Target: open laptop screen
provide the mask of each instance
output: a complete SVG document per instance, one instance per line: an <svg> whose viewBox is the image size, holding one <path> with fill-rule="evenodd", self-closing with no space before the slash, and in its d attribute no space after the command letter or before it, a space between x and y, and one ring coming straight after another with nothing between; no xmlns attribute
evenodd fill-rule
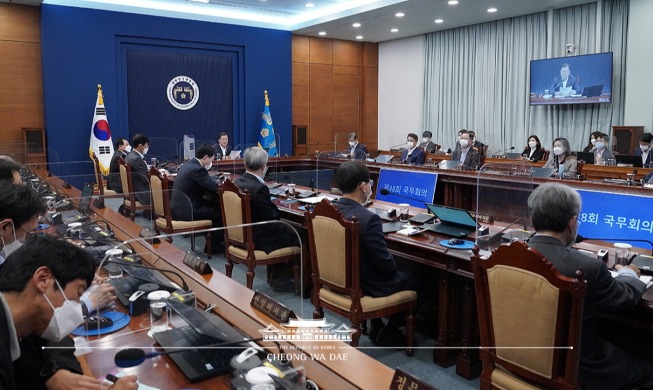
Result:
<svg viewBox="0 0 653 390"><path fill-rule="evenodd" d="M93 183L84 183L84 185L79 203L78 209L81 213L86 214L89 212L93 191Z"/></svg>
<svg viewBox="0 0 653 390"><path fill-rule="evenodd" d="M471 216L467 210L432 204L426 204L427 208L443 222L446 223L461 225L470 227L474 229L477 227L477 223L475 219Z"/></svg>

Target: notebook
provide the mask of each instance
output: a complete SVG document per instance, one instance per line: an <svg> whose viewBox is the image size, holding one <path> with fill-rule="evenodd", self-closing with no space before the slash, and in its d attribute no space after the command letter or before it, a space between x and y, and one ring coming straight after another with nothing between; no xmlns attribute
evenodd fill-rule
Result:
<svg viewBox="0 0 653 390"><path fill-rule="evenodd" d="M476 231L477 225L476 221L467 210L432 204L426 204L427 208L441 221L439 223L422 225L422 227L430 231L441 234L456 237L465 237Z"/></svg>
<svg viewBox="0 0 653 390"><path fill-rule="evenodd" d="M167 300L168 304L174 313L183 319L188 325L153 334L154 339L164 350L169 351L189 347L199 347L212 344L249 339L219 317L215 315L201 311L196 308L174 300ZM190 381L194 382L216 376L225 374L231 371L230 361L232 357L239 354L250 345L244 342L242 346L236 346L217 348L200 348L168 355Z"/></svg>

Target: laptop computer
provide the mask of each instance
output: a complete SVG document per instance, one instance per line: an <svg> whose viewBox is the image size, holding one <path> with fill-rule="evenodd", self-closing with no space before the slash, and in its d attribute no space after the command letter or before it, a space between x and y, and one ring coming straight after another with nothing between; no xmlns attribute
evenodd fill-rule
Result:
<svg viewBox="0 0 653 390"><path fill-rule="evenodd" d="M441 221L434 224L425 224L421 226L423 228L436 233L456 237L465 237L476 231L478 225L476 221L467 210L460 209L433 204L426 204L427 208Z"/></svg>
<svg viewBox="0 0 653 390"><path fill-rule="evenodd" d="M376 157L375 160L378 163L390 163L393 159L396 156L392 155L380 155Z"/></svg>
<svg viewBox="0 0 653 390"><path fill-rule="evenodd" d="M194 307L172 299L166 301L174 313L183 319L188 325L152 334L154 339L164 350L169 351L193 347L200 347L208 345L241 340L246 341L249 339L219 317L213 314L201 311ZM244 342L242 346L200 348L168 355L191 382L198 381L227 373L232 370L230 364L232 357L237 355L250 346L248 343Z"/></svg>
<svg viewBox="0 0 653 390"><path fill-rule="evenodd" d="M642 161L642 157L640 156L626 155L615 155L615 157L617 165L625 165L635 167L643 167Z"/></svg>
<svg viewBox="0 0 653 390"><path fill-rule="evenodd" d="M124 262L110 262L104 267L121 267L127 276L121 278L109 279L108 283L114 287L114 293L117 298L124 306L129 307L129 298L138 290L139 286L148 283L154 283L160 286L160 289L166 290L172 292L178 290L178 286L172 284L162 273L155 269L143 268L132 266Z"/></svg>
<svg viewBox="0 0 653 390"><path fill-rule="evenodd" d="M529 172L530 172L532 177L537 178L550 178L555 171L555 168L533 167L532 167Z"/></svg>
<svg viewBox="0 0 653 390"><path fill-rule="evenodd" d="M585 152L579 151L575 153L578 161L584 160L586 164L593 164L595 163L594 154L593 152Z"/></svg>
<svg viewBox="0 0 653 390"><path fill-rule="evenodd" d="M233 150L230 152L229 159L238 159L240 157L241 151L242 150Z"/></svg>
<svg viewBox="0 0 653 390"><path fill-rule="evenodd" d="M68 210L54 213L50 216L51 221L56 224L59 233L65 233L68 229L68 224L81 221L86 220L89 212L93 191L93 183L84 183L84 185L77 209Z"/></svg>
<svg viewBox="0 0 653 390"><path fill-rule="evenodd" d="M460 161L448 160L443 160L438 164L438 168L443 169L456 169L458 165L462 164L461 163Z"/></svg>
<svg viewBox="0 0 653 390"><path fill-rule="evenodd" d="M593 97L600 96L602 93L603 88L604 84L598 84L600 85L595 85L586 87L583 89L582 96L585 97Z"/></svg>
<svg viewBox="0 0 653 390"><path fill-rule="evenodd" d="M504 158L509 159L521 159L521 153L515 153L511 152L509 153L505 153L503 154Z"/></svg>
<svg viewBox="0 0 653 390"><path fill-rule="evenodd" d="M630 264L635 266L640 269L641 273L649 274L653 274L653 256L638 254L631 260Z"/></svg>

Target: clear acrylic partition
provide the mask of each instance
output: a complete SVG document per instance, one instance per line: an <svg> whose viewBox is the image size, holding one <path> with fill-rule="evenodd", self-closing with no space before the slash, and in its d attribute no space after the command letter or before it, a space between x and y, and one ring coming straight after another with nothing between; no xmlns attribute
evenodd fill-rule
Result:
<svg viewBox="0 0 653 390"><path fill-rule="evenodd" d="M527 200L533 189L533 183L531 173L531 164L526 160L519 160L515 161L483 164L477 175L476 220L482 231L487 228L487 232L477 234L476 243L480 249L490 251L497 248L502 242L509 242L513 240L520 240L529 238L532 227L528 214Z"/></svg>
<svg viewBox="0 0 653 390"><path fill-rule="evenodd" d="M8 156L18 163L21 164L32 164L43 161L58 162L59 160L59 156L55 149L47 148L42 148L36 144L17 142L0 142L0 155Z"/></svg>
<svg viewBox="0 0 653 390"><path fill-rule="evenodd" d="M94 167L94 162L90 160L81 161L42 163L33 163L24 165L25 169L22 175L25 181L30 181L34 183L41 183L47 186L52 179L59 179L61 182L60 186L71 186L79 189L83 188L84 183L92 183L97 184ZM34 188L38 191L42 191L42 188Z"/></svg>
<svg viewBox="0 0 653 390"><path fill-rule="evenodd" d="M339 158L349 158L349 153L350 155L351 148L349 144L349 133L335 133L334 136L334 153L335 151L334 157Z"/></svg>
<svg viewBox="0 0 653 390"><path fill-rule="evenodd" d="M178 164L183 158L183 149L180 155L178 147L179 144L176 138L170 137L151 137L149 140L149 149L146 157L149 164L154 157L159 163L171 163Z"/></svg>
<svg viewBox="0 0 653 390"><path fill-rule="evenodd" d="M406 134L402 134L397 133L393 134L388 138L387 145L388 150L393 151L403 151L406 147Z"/></svg>

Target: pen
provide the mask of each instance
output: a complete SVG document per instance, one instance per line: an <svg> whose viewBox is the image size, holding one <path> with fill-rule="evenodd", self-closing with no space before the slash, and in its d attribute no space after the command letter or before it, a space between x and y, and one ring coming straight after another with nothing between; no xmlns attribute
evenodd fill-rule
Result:
<svg viewBox="0 0 653 390"><path fill-rule="evenodd" d="M106 376L106 379L114 383L120 379L114 375L110 373L109 372Z"/></svg>

